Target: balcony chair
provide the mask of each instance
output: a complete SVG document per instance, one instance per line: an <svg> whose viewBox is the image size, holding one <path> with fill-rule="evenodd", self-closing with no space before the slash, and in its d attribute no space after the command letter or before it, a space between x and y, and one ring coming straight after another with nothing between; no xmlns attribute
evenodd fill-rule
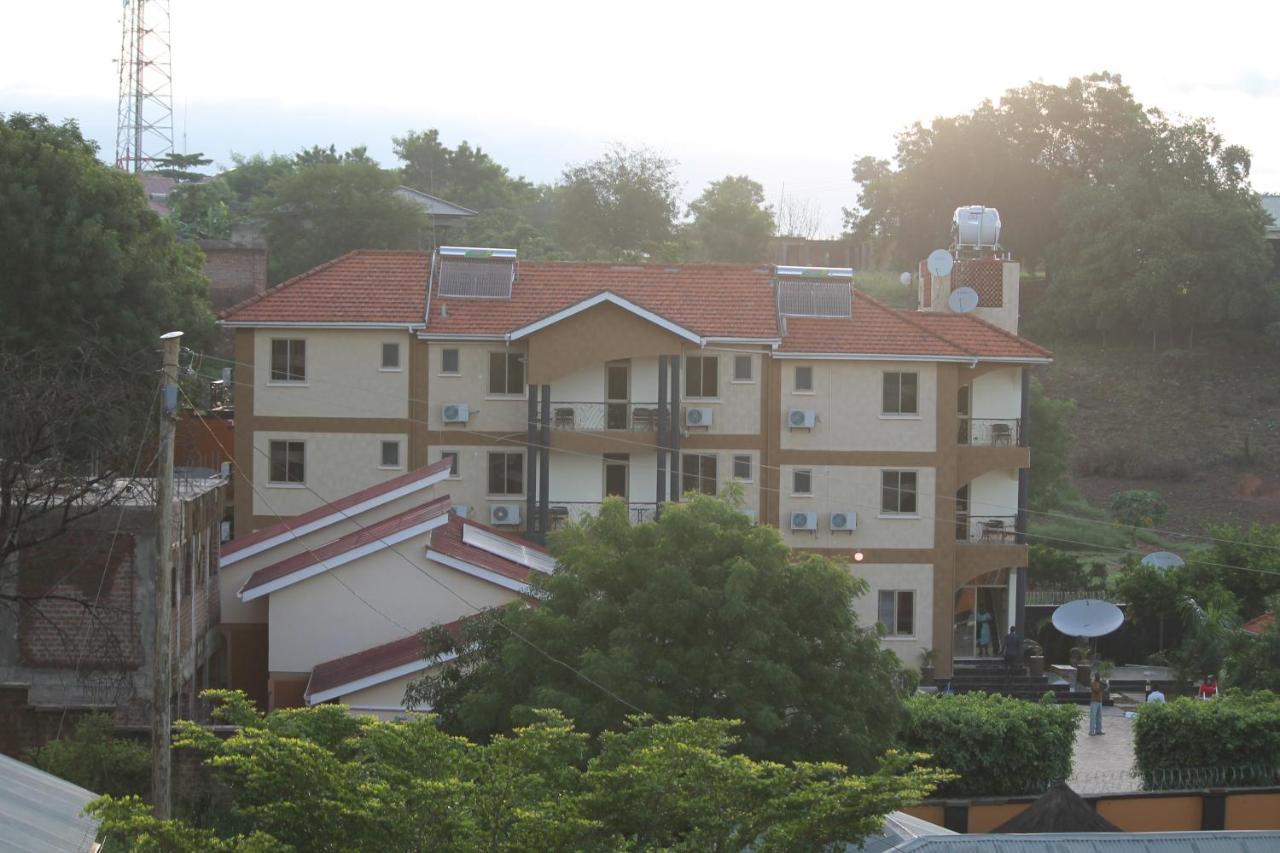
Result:
<svg viewBox="0 0 1280 853"><path fill-rule="evenodd" d="M575 409L571 407L556 407L553 413L553 426L557 429L567 429L572 430L575 425Z"/></svg>
<svg viewBox="0 0 1280 853"><path fill-rule="evenodd" d="M991 447L1002 446L1008 447L1013 445L1012 439L1013 431L1011 425L1004 423L996 423L991 425Z"/></svg>

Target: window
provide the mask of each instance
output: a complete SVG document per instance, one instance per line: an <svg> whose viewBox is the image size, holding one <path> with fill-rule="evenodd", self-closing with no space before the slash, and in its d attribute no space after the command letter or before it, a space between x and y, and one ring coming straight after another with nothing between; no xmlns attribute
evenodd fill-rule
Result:
<svg viewBox="0 0 1280 853"><path fill-rule="evenodd" d="M813 368L810 366L796 366L794 374L794 391L799 392L813 392Z"/></svg>
<svg viewBox="0 0 1280 853"><path fill-rule="evenodd" d="M690 454L683 454L682 459L682 492L698 492L713 496L717 495L717 485L716 456L712 455Z"/></svg>
<svg viewBox="0 0 1280 853"><path fill-rule="evenodd" d="M749 382L753 380L753 360L751 356L747 355L736 355L734 361L734 373L733 378L735 382Z"/></svg>
<svg viewBox="0 0 1280 853"><path fill-rule="evenodd" d="M396 371L401 370L400 351L400 343L383 343L381 355L381 370Z"/></svg>
<svg viewBox="0 0 1280 853"><path fill-rule="evenodd" d="M918 415L918 374L914 372L885 372L883 380L883 399L882 410L883 414L904 415Z"/></svg>
<svg viewBox="0 0 1280 853"><path fill-rule="evenodd" d="M878 595L878 623L884 627L887 636L909 636L914 634L914 590L879 590Z"/></svg>
<svg viewBox="0 0 1280 853"><path fill-rule="evenodd" d="M489 452L488 457L488 493L492 495L523 495L524 454L519 452Z"/></svg>
<svg viewBox="0 0 1280 853"><path fill-rule="evenodd" d="M521 395L525 393L524 363L524 354L507 352L491 352L490 360L489 393L497 395Z"/></svg>
<svg viewBox="0 0 1280 853"><path fill-rule="evenodd" d="M380 466L386 468L396 468L400 467L400 442L395 440L381 442L381 459Z"/></svg>
<svg viewBox="0 0 1280 853"><path fill-rule="evenodd" d="M891 514L915 514L917 510L917 474L913 471L882 471L882 513Z"/></svg>
<svg viewBox="0 0 1280 853"><path fill-rule="evenodd" d="M450 459L449 478L454 479L459 478L460 474L459 461L459 453L455 451L443 451L441 454L441 460Z"/></svg>
<svg viewBox="0 0 1280 853"><path fill-rule="evenodd" d="M793 480L792 493L796 495L808 495L812 494L812 471L809 469L797 469L793 471Z"/></svg>
<svg viewBox="0 0 1280 853"><path fill-rule="evenodd" d="M455 348L447 348L442 350L442 356L441 373L448 374L456 374L460 373L460 367L459 350Z"/></svg>
<svg viewBox="0 0 1280 853"><path fill-rule="evenodd" d="M306 341L301 339L272 339L271 344L271 382L306 382Z"/></svg>
<svg viewBox="0 0 1280 853"><path fill-rule="evenodd" d="M300 441L272 440L269 445L269 482L276 484L303 484L305 480L305 461L304 442Z"/></svg>
<svg viewBox="0 0 1280 853"><path fill-rule="evenodd" d="M733 475L735 479L746 482L752 481L752 457L749 455L735 455L733 458Z"/></svg>
<svg viewBox="0 0 1280 853"><path fill-rule="evenodd" d="M685 396L693 398L713 398L718 396L718 356L691 356L686 359L685 374Z"/></svg>

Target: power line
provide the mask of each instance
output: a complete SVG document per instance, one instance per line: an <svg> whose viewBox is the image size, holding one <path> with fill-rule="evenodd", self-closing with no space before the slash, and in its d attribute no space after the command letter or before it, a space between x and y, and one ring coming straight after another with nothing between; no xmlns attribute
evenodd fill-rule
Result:
<svg viewBox="0 0 1280 853"><path fill-rule="evenodd" d="M986 508L1007 510L1014 514L1021 511L1051 519L1069 520L1114 529L1116 525L1109 521L1048 510L1037 510L982 501L970 500ZM1178 537L1199 544L1206 542L1275 551L1280 551L1280 546L1216 537L1205 534L1196 534L1164 528L1146 528L1158 534ZM315 379L309 378L308 382L314 381L335 387L358 390L364 393L415 403L430 404L426 399L375 390L364 386L322 378ZM659 449L651 443L612 435L596 436L614 444L638 447L649 452L655 452ZM520 433L512 433L519 438L508 439L504 436L493 437L495 441L524 447L528 444ZM559 448L554 452L597 459L597 455ZM783 466L757 463L758 470L782 472ZM768 489L762 484L757 484L757 488L762 492L785 494L781 489ZM552 430L570 433L577 431L552 424ZM227 359L221 359L229 363L252 368L254 365ZM424 420L407 417L409 423L428 424ZM232 384L238 386L253 387L251 383L236 382L233 377ZM942 495L943 499L958 502L958 497ZM815 472L815 476L830 478L831 474ZM525 420L524 425L540 425L540 422ZM809 468L828 467L846 467L842 466L816 465Z"/></svg>
<svg viewBox="0 0 1280 853"><path fill-rule="evenodd" d="M562 667L636 713L645 713L642 709L563 660L556 657L522 634L495 616L494 621L506 631L552 662ZM463 603L477 614L485 612L488 608L479 607L450 586L421 567L393 544L380 537L378 540L404 562ZM247 476L235 456L228 451L211 427L201 419L203 425L225 456L231 460L232 464L280 523L292 532L286 520L276 512L258 488L251 477ZM338 508L304 482L304 488L325 505L335 510L362 530L367 528L343 509ZM368 605L368 606L411 634L416 632L404 627L360 596L332 572L326 572ZM305 548L318 562L324 563L311 548ZM183 389L182 395L194 409L194 403ZM255 451L267 455L255 447Z"/></svg>

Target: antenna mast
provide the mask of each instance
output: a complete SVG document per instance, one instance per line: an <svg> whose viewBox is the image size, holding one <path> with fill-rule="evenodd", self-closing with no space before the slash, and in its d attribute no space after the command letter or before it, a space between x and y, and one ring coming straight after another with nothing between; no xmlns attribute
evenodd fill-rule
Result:
<svg viewBox="0 0 1280 853"><path fill-rule="evenodd" d="M122 170L139 173L173 151L172 71L170 41L170 13L168 0L124 0L118 90L116 166Z"/></svg>

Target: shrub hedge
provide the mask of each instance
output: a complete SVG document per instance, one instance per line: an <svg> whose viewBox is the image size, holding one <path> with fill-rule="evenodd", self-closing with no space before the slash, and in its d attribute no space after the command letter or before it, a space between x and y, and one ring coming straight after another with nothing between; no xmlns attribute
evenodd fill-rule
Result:
<svg viewBox="0 0 1280 853"><path fill-rule="evenodd" d="M1169 787L1196 773L1204 777L1204 783L1275 784L1280 765L1280 696L1270 691L1245 692L1233 690L1211 701L1188 698L1140 706L1134 728L1135 763L1149 788Z"/></svg>
<svg viewBox="0 0 1280 853"><path fill-rule="evenodd" d="M39 768L96 793L120 796L131 794L145 795L149 792L151 779L151 755L148 746L126 739L117 738L111 716L105 713L89 714L80 719L69 736L50 742L32 754L33 763Z"/></svg>
<svg viewBox="0 0 1280 853"><path fill-rule="evenodd" d="M1055 703L1050 694L1039 702L1028 702L992 694L972 693L957 695L916 695L907 701L909 722L901 738L906 749L929 753L938 765L958 773L960 778L941 787L935 796L1012 795L1043 792L1052 781L1065 779L1070 775L1079 708L1073 705Z"/></svg>

